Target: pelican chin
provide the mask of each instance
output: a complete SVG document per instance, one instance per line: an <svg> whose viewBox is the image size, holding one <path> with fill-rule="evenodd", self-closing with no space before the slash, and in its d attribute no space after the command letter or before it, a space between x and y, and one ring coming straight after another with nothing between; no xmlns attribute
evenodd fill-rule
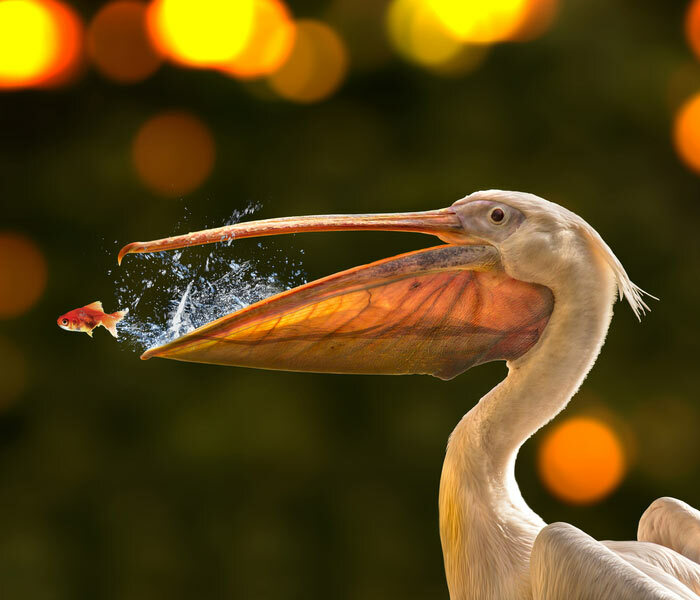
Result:
<svg viewBox="0 0 700 600"><path fill-rule="evenodd" d="M516 483L514 467L519 448L535 432L565 408L595 362L605 340L616 299L626 299L638 318L647 310L643 291L633 284L618 259L596 231L580 217L562 207L530 194L493 190L474 193L441 210L413 213L295 217L253 222L126 246L118 255L177 248L223 240L306 231L349 230L398 230L432 234L448 244L413 252L341 272L272 297L217 320L143 356L271 369L344 373L428 373L448 380L474 365L494 360L507 360L508 375L463 417L449 439L439 488L440 532L450 599L500 599L619 598L640 600L700 597L700 512L671 498L657 500L642 517L636 542L598 542L573 526L561 523L547 525L525 502Z"/></svg>

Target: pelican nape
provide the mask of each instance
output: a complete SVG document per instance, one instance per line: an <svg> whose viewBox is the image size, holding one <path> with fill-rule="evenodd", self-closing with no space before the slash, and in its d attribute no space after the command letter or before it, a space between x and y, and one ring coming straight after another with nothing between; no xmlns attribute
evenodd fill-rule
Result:
<svg viewBox="0 0 700 600"><path fill-rule="evenodd" d="M155 241L130 243L119 253L151 252L232 239L306 231L377 229L429 233L448 243L341 272L272 297L214 321L166 345L148 350L143 356L261 368L338 373L428 373L448 380L476 364L506 359L509 374L465 415L449 438L440 487L440 531L450 599L685 599L700 598L700 513L683 502L665 497L654 502L640 519L637 542L599 542L568 523L547 524L525 504L515 479L514 466L519 448L535 432L566 407L597 358L610 324L615 298L626 298L638 318L647 309L642 290L632 283L618 259L594 229L573 212L531 194L491 190L473 193L446 209L414 213L304 217L255 221Z"/></svg>

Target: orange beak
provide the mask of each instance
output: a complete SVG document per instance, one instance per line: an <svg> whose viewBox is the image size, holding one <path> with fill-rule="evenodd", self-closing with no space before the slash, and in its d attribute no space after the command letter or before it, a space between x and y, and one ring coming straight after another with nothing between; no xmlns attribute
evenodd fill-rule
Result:
<svg viewBox="0 0 700 600"><path fill-rule="evenodd" d="M119 252L118 259L119 265L126 254L139 253L149 253L246 238L316 231L348 231L371 230L415 232L435 235L446 243L461 244L469 243L469 237L465 231L459 218L451 207L439 210L408 213L310 216L279 218L247 222L146 242L133 242L123 247Z"/></svg>

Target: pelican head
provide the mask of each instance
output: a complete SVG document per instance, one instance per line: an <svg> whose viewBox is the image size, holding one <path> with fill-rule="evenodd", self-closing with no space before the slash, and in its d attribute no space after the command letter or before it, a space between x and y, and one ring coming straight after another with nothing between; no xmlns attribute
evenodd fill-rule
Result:
<svg viewBox="0 0 700 600"><path fill-rule="evenodd" d="M642 297L645 293L631 281L624 268L610 248L593 228L578 215L559 205L530 193L496 190L475 192L456 202L451 207L459 218L469 239L468 243L487 243L497 248L506 271L514 278L551 287L556 285L556 279L576 265L577 261L591 252L611 271L620 299L626 298L638 319L648 308Z"/></svg>

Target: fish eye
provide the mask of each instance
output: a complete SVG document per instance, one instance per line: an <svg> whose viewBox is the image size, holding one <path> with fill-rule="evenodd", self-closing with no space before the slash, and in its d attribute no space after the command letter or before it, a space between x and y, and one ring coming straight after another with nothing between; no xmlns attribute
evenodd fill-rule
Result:
<svg viewBox="0 0 700 600"><path fill-rule="evenodd" d="M505 214L502 208L498 207L493 209L490 213L489 217L492 222L496 224L500 224L505 219Z"/></svg>
<svg viewBox="0 0 700 600"><path fill-rule="evenodd" d="M62 324L64 325L68 325L68 319L63 318L65 319L62 320Z"/></svg>

